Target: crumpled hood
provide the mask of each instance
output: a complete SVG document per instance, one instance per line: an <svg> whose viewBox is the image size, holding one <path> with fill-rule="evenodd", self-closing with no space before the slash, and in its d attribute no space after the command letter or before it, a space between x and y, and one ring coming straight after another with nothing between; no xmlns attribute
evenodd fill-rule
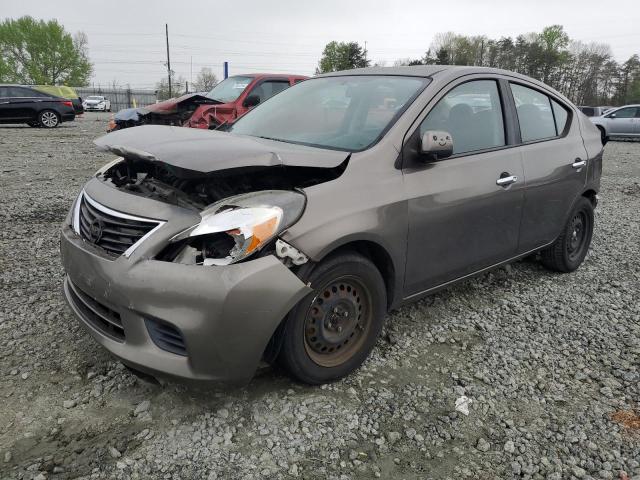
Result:
<svg viewBox="0 0 640 480"><path fill-rule="evenodd" d="M256 166L276 166L280 165L310 167L334 168L343 163L349 156L349 152L339 151L310 147L217 131L158 125L146 125L117 131L101 137L94 142L100 150L109 151L119 156L162 162L180 168L205 173L232 168Z"/></svg>
<svg viewBox="0 0 640 480"><path fill-rule="evenodd" d="M170 99L143 107L144 113L152 112L158 114L167 114L176 113L180 107L192 104L220 104L220 102L199 94L186 94L176 98Z"/></svg>

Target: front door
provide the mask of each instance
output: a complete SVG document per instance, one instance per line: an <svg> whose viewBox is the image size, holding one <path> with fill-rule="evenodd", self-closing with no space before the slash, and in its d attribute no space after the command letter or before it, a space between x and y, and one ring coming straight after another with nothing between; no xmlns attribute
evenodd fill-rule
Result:
<svg viewBox="0 0 640 480"><path fill-rule="evenodd" d="M632 135L636 133L637 121L637 113L640 108L636 107L626 107L617 110L606 116L608 119L609 135Z"/></svg>
<svg viewBox="0 0 640 480"><path fill-rule="evenodd" d="M508 145L501 97L497 79L479 79L457 84L444 93L409 138L403 151L404 183L408 200L409 227L405 287L405 297L409 297L516 256L524 193L524 178L520 151ZM429 130L447 131L453 137L454 151L453 157L425 164L419 153L419 142L424 132Z"/></svg>

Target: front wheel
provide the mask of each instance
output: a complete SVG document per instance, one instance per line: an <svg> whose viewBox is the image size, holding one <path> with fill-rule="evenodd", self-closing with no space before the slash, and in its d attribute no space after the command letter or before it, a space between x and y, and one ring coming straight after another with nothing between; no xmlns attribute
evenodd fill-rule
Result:
<svg viewBox="0 0 640 480"><path fill-rule="evenodd" d="M314 291L298 303L286 318L283 341L279 356L279 362L293 377L307 384L320 384L338 380L358 368L370 353L381 330L386 309L386 292L384 280L375 265L368 259L355 253L346 253L333 256L319 264L304 281L310 283Z"/></svg>
<svg viewBox="0 0 640 480"><path fill-rule="evenodd" d="M46 128L54 128L58 126L60 122L60 119L57 113L51 110L45 110L40 112L38 116L38 123L42 126Z"/></svg>
<svg viewBox="0 0 640 480"><path fill-rule="evenodd" d="M541 252L542 260L543 265L552 270L565 273L576 270L582 263L588 251L591 241L593 232L594 222L593 204L586 197L580 197L574 206L572 210L561 234L558 238L552 245Z"/></svg>

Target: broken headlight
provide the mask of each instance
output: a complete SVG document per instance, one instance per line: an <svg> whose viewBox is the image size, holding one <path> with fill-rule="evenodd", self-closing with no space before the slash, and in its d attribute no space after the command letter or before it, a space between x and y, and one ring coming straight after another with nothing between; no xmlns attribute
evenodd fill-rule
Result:
<svg viewBox="0 0 640 480"><path fill-rule="evenodd" d="M201 222L182 232L171 239L173 253L170 257L172 261L179 263L210 265L229 265L240 261L260 251L276 237L300 218L305 206L305 198L303 194L290 191L270 190L235 196L216 203L201 212Z"/></svg>

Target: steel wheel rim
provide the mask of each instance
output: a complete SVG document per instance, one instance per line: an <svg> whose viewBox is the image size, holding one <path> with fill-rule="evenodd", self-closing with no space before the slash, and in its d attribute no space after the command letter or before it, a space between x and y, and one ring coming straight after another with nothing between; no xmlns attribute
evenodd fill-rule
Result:
<svg viewBox="0 0 640 480"><path fill-rule="evenodd" d="M566 244L567 253L571 261L573 261L581 255L586 243L589 224L589 219L584 211L580 211L572 218Z"/></svg>
<svg viewBox="0 0 640 480"><path fill-rule="evenodd" d="M56 126L58 122L56 114L52 112L44 112L41 117L41 123L48 127L52 127Z"/></svg>
<svg viewBox="0 0 640 480"><path fill-rule="evenodd" d="M331 280L321 287L307 310L304 326L304 339L305 351L312 361L320 366L328 368L338 366L349 360L358 352L368 336L372 322L372 297L369 290L358 277L347 275Z"/></svg>

